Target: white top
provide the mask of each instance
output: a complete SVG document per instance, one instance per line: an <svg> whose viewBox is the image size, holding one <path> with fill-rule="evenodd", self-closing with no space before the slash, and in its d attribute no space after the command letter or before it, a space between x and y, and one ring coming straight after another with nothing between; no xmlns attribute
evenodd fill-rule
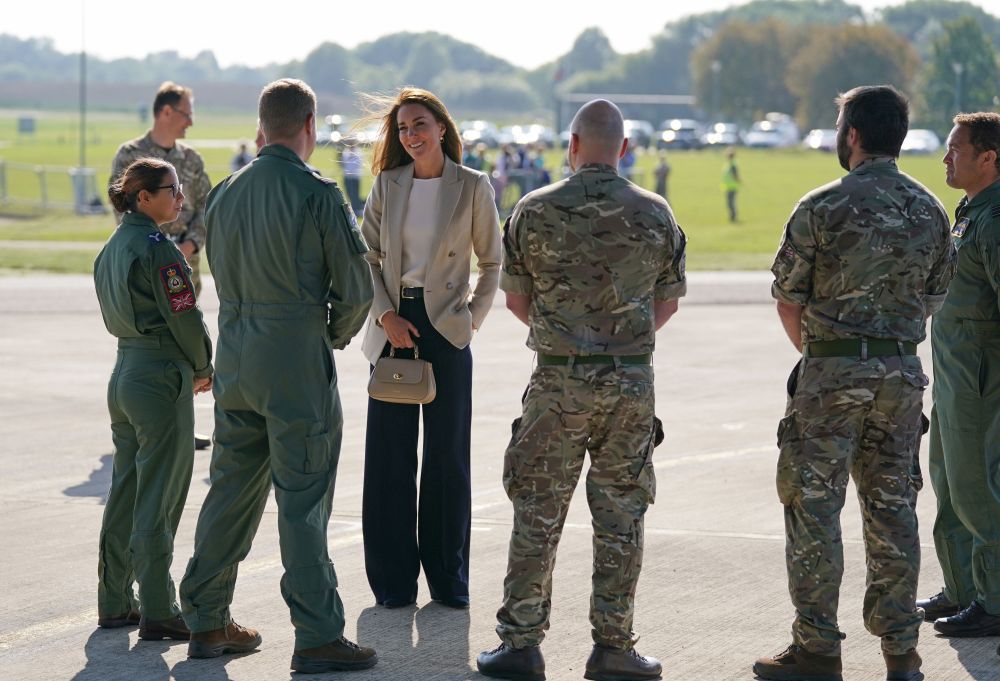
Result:
<svg viewBox="0 0 1000 681"><path fill-rule="evenodd" d="M431 257L431 250L437 228L438 200L441 178L425 179L413 178L405 216L401 229L402 239L402 248L401 287L423 287L427 263Z"/></svg>

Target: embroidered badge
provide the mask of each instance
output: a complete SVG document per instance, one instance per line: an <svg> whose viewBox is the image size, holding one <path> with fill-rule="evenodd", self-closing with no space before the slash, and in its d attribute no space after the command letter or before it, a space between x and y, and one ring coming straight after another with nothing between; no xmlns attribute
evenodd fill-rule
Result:
<svg viewBox="0 0 1000 681"><path fill-rule="evenodd" d="M149 239L152 243L158 243L165 240L165 236L159 232L147 234Z"/></svg>
<svg viewBox="0 0 1000 681"><path fill-rule="evenodd" d="M966 232L970 224L970 220L968 217L964 217L956 222L951 232L951 235L961 238Z"/></svg>
<svg viewBox="0 0 1000 681"><path fill-rule="evenodd" d="M196 300L190 284L184 269L179 263L174 263L160 269L161 280L169 300L172 313L176 314L195 308Z"/></svg>

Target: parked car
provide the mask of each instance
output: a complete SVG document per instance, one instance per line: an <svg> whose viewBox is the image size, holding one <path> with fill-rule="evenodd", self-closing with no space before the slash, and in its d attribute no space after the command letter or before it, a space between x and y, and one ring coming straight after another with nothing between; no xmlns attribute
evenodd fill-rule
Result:
<svg viewBox="0 0 1000 681"><path fill-rule="evenodd" d="M494 124L488 121L482 120L472 120L470 121L462 121L459 125L462 141L464 145L474 145L479 143L483 143L490 148L498 148L498 131Z"/></svg>
<svg viewBox="0 0 1000 681"><path fill-rule="evenodd" d="M763 120L755 122L745 136L745 144L751 147L774 148L794 146L799 143L799 129L789 115L781 113L768 113Z"/></svg>
<svg viewBox="0 0 1000 681"><path fill-rule="evenodd" d="M656 131L650 122L644 120L630 119L625 119L624 126L625 138L630 140L630 144L635 147L649 147Z"/></svg>
<svg viewBox="0 0 1000 681"><path fill-rule="evenodd" d="M803 139L802 146L809 149L831 152L836 150L837 138L837 131L833 129L812 129Z"/></svg>
<svg viewBox="0 0 1000 681"><path fill-rule="evenodd" d="M555 143L555 135L550 129L540 124L531 124L527 125L517 125L501 128L498 137L499 144L531 145L542 144L551 148Z"/></svg>
<svg viewBox="0 0 1000 681"><path fill-rule="evenodd" d="M708 131L702 135L702 143L706 146L734 146L742 144L742 136L738 125L730 122L717 122L709 126Z"/></svg>
<svg viewBox="0 0 1000 681"><path fill-rule="evenodd" d="M657 148L664 149L698 149L702 147L702 136L703 128L700 122L690 119L667 119L661 124L661 128L655 135Z"/></svg>
<svg viewBox="0 0 1000 681"><path fill-rule="evenodd" d="M936 133L931 130L925 129L910 129L907 134L902 144L901 151L906 153L917 154L928 154L937 152L941 146L941 142Z"/></svg>

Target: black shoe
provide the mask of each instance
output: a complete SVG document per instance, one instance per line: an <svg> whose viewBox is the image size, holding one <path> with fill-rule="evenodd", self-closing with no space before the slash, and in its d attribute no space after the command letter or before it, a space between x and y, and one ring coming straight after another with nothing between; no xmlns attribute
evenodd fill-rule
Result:
<svg viewBox="0 0 1000 681"><path fill-rule="evenodd" d="M934 629L945 636L964 638L995 636L1000 636L1000 616L988 614L978 601L973 601L971 605L954 616L941 618L934 623Z"/></svg>
<svg viewBox="0 0 1000 681"><path fill-rule="evenodd" d="M639 655L635 649L624 650L595 644L591 654L586 663L584 678L596 681L637 681L660 678L662 671L662 666L659 660L651 657L647 658Z"/></svg>
<svg viewBox="0 0 1000 681"><path fill-rule="evenodd" d="M432 598L433 602L437 603L443 606L454 609L467 609L471 606L468 598Z"/></svg>
<svg viewBox="0 0 1000 681"><path fill-rule="evenodd" d="M151 620L143 616L140 621L138 635L140 639L157 641L167 639L182 641L190 641L190 631L179 614L172 618L161 620Z"/></svg>
<svg viewBox="0 0 1000 681"><path fill-rule="evenodd" d="M212 443L210 438L203 435L195 434L194 438L195 442L195 450L204 450L209 448Z"/></svg>
<svg viewBox="0 0 1000 681"><path fill-rule="evenodd" d="M545 663L539 646L531 646L523 648L513 648L502 642L495 650L481 652L477 658L477 667L480 673L489 677L519 681L545 681Z"/></svg>
<svg viewBox="0 0 1000 681"><path fill-rule="evenodd" d="M916 601L916 607L924 611L924 621L933 622L942 617L949 617L958 614L962 608L957 604L950 601L943 591L929 598Z"/></svg>
<svg viewBox="0 0 1000 681"><path fill-rule="evenodd" d="M388 609L396 609L415 605L417 599L394 599L390 598L378 601L377 600L377 605L382 606Z"/></svg>
<svg viewBox="0 0 1000 681"><path fill-rule="evenodd" d="M291 662L291 669L296 672L307 674L322 673L336 671L348 671L368 669L376 665L379 660L374 649L359 646L343 636L335 641L318 647L296 650L293 655Z"/></svg>

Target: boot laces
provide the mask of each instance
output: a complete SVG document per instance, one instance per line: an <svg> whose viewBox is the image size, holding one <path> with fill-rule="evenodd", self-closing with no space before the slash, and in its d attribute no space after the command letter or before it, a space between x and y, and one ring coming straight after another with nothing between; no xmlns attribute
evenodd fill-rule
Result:
<svg viewBox="0 0 1000 681"><path fill-rule="evenodd" d="M361 650L361 647L357 644L343 636L340 638L340 642L346 647L352 650L359 651Z"/></svg>

